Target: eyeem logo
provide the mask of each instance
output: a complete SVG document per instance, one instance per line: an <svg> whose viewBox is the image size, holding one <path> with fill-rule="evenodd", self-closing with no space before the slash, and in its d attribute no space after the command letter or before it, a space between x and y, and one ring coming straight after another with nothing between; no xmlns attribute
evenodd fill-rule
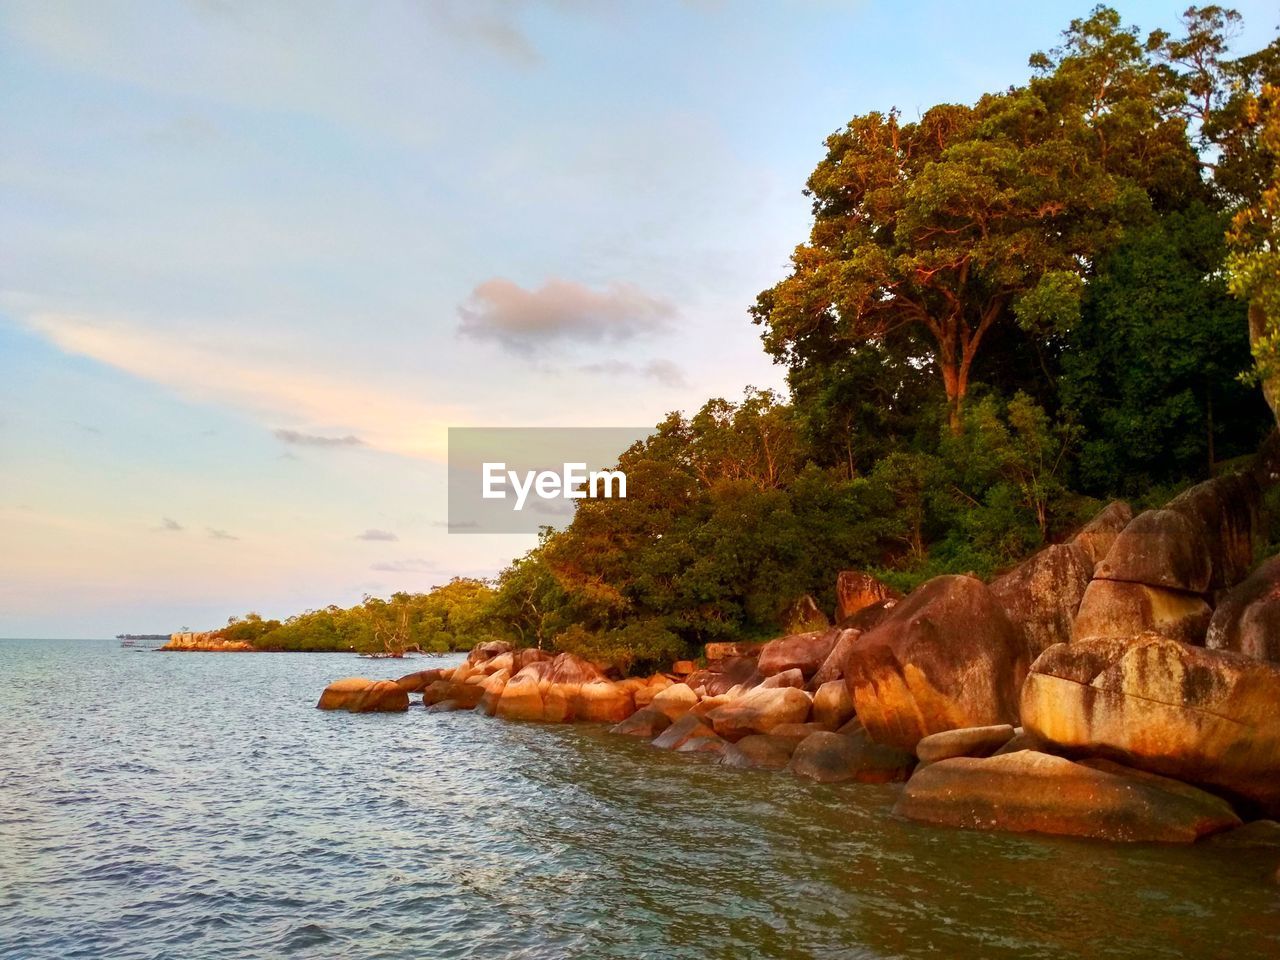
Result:
<svg viewBox="0 0 1280 960"><path fill-rule="evenodd" d="M620 470L588 471L586 462L564 463L560 474L550 470L521 472L507 469L506 462L486 462L482 465L483 485L482 497L486 499L507 499L510 490L515 496L514 511L522 511L531 490L541 499L573 499L626 497L626 474Z"/></svg>
<svg viewBox="0 0 1280 960"><path fill-rule="evenodd" d="M467 428L449 428L448 493L448 528L451 534L512 533L538 534L545 527L562 528L572 521L578 508L586 502L620 500L640 495L637 477L627 477L624 456L633 445L649 436L652 427L606 428Z"/></svg>

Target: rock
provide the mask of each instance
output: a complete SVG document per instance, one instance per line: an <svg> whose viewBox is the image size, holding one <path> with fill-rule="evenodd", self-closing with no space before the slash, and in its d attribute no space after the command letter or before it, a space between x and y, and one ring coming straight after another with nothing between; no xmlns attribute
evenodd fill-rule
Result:
<svg viewBox="0 0 1280 960"><path fill-rule="evenodd" d="M781 621L783 631L788 634L796 634L808 631L823 630L831 626L828 618L812 596L806 595L796 600L783 614Z"/></svg>
<svg viewBox="0 0 1280 960"><path fill-rule="evenodd" d="M708 734L699 730L695 732L674 748L676 752L687 753L712 753L722 755L730 745L727 741L712 732Z"/></svg>
<svg viewBox="0 0 1280 960"><path fill-rule="evenodd" d="M465 709L473 709L465 706L455 700L443 700L426 706L425 712L430 713L437 713L454 712Z"/></svg>
<svg viewBox="0 0 1280 960"><path fill-rule="evenodd" d="M858 629L841 628L836 640L830 652L819 668L813 675L810 681L810 687L815 690L825 683L843 678L844 663L852 646L862 631Z"/></svg>
<svg viewBox="0 0 1280 960"><path fill-rule="evenodd" d="M951 729L1017 721L1017 692L1027 669L1025 642L986 586L974 577L945 575L927 582L894 608L879 625L852 642L844 673L858 717L874 740L911 752L923 736Z"/></svg>
<svg viewBox="0 0 1280 960"><path fill-rule="evenodd" d="M687 713L700 699L686 683L668 685L650 700L650 706L666 714L671 720L675 720Z"/></svg>
<svg viewBox="0 0 1280 960"><path fill-rule="evenodd" d="M1220 846L1232 849L1254 849L1259 848L1280 849L1280 823L1274 820L1264 819L1250 822L1238 827L1211 836L1207 842L1215 846Z"/></svg>
<svg viewBox="0 0 1280 960"><path fill-rule="evenodd" d="M317 704L317 708L327 710L343 709L354 713L373 712L405 712L409 705L408 693L395 682L388 680L373 680L357 677L335 681L324 690Z"/></svg>
<svg viewBox="0 0 1280 960"><path fill-rule="evenodd" d="M704 737L714 735L715 731L701 718L691 714L687 714L674 722L652 741L652 745L659 748L673 750L677 748L693 735Z"/></svg>
<svg viewBox="0 0 1280 960"><path fill-rule="evenodd" d="M1014 728L1007 724L965 728L941 732L924 738L916 745L916 755L922 763L931 763L955 757L986 757L993 754L1012 740L1015 734Z"/></svg>
<svg viewBox="0 0 1280 960"><path fill-rule="evenodd" d="M615 724L629 717L635 710L634 702L630 692L609 680L599 680L582 684L575 696L571 698L570 710L573 719L586 722L604 722Z"/></svg>
<svg viewBox="0 0 1280 960"><path fill-rule="evenodd" d="M759 684L760 688L792 687L803 690L805 686L805 676L799 668L793 668L767 677Z"/></svg>
<svg viewBox="0 0 1280 960"><path fill-rule="evenodd" d="M497 656L511 652L513 648L509 642L503 641L490 641L476 645L469 653L466 662L469 666L482 663Z"/></svg>
<svg viewBox="0 0 1280 960"><path fill-rule="evenodd" d="M705 659L710 663L737 658L749 658L753 660L757 658L762 644L753 642L736 641L738 642L715 642L706 644L704 648Z"/></svg>
<svg viewBox="0 0 1280 960"><path fill-rule="evenodd" d="M901 599L901 594L870 574L859 571L846 570L838 573L836 585L837 611L836 616L837 622L843 621L864 609L888 599Z"/></svg>
<svg viewBox="0 0 1280 960"><path fill-rule="evenodd" d="M836 730L849 721L855 714L854 706L846 684L839 678L823 684L814 692L812 713L815 721L830 730Z"/></svg>
<svg viewBox="0 0 1280 960"><path fill-rule="evenodd" d="M843 629L852 629L865 632L880 624L901 601L901 598L893 597L880 601L865 608L839 622L838 626Z"/></svg>
<svg viewBox="0 0 1280 960"><path fill-rule="evenodd" d="M1086 588L1070 639L1074 642L1103 638L1130 639L1146 633L1157 633L1168 638L1196 644L1203 643L1212 612L1204 599L1198 595L1137 583L1095 579Z"/></svg>
<svg viewBox="0 0 1280 960"><path fill-rule="evenodd" d="M715 708L707 714L707 720L719 735L732 742L752 733L768 733L779 724L804 722L812 709L809 694L792 687L777 688L755 689L730 702Z"/></svg>
<svg viewBox="0 0 1280 960"><path fill-rule="evenodd" d="M1146 511L1133 519L1116 537L1106 556L1097 566L1094 572L1095 579L1126 581L1194 593L1203 593L1208 589L1211 577L1211 559L1204 532L1182 512L1168 509Z"/></svg>
<svg viewBox="0 0 1280 960"><path fill-rule="evenodd" d="M758 664L759 672L767 677L798 668L806 678L815 674L831 652L840 634L839 629L814 631L789 635L766 643L760 653Z"/></svg>
<svg viewBox="0 0 1280 960"><path fill-rule="evenodd" d="M510 679L510 671L504 668L484 678L479 685L482 691L476 710L490 716L495 716L498 703L506 686Z"/></svg>
<svg viewBox="0 0 1280 960"><path fill-rule="evenodd" d="M663 732L671 725L672 721L665 713L651 707L638 710L626 719L610 728L609 733L642 737L651 740Z"/></svg>
<svg viewBox="0 0 1280 960"><path fill-rule="evenodd" d="M677 676L686 677L695 672L696 666L691 660L680 660L673 663L671 672Z"/></svg>
<svg viewBox="0 0 1280 960"><path fill-rule="evenodd" d="M518 650L512 651L513 659L511 668L515 676L527 667L536 663L551 663L554 658L551 653L535 648L525 648Z"/></svg>
<svg viewBox="0 0 1280 960"><path fill-rule="evenodd" d="M1008 617L1024 636L1029 662L1054 643L1071 641L1073 623L1092 575L1094 564L1086 550L1078 545L1062 544L1047 547L990 584L990 590Z"/></svg>
<svg viewBox="0 0 1280 960"><path fill-rule="evenodd" d="M544 719L544 704L537 672L526 667L503 686L496 703L495 715L503 719L511 720L540 721Z"/></svg>
<svg viewBox="0 0 1280 960"><path fill-rule="evenodd" d="M1118 841L1191 842L1204 835L1236 826L1241 822L1227 803L1218 797L1166 778L1121 775L1114 769L1099 769L1043 753L1024 751L986 758L951 758L922 767L910 778L893 811L910 819L956 827L1070 835Z"/></svg>
<svg viewBox="0 0 1280 960"><path fill-rule="evenodd" d="M1210 649L1237 652L1259 660L1280 661L1280 555L1262 563L1254 573L1222 597L1212 615L1205 640L1205 646Z"/></svg>
<svg viewBox="0 0 1280 960"><path fill-rule="evenodd" d="M737 657L716 662L704 670L697 671L686 679L685 683L695 691L702 687L706 689L706 695L712 696L722 695L734 686L753 687L759 684L763 678L757 669L757 660L752 657Z"/></svg>
<svg viewBox="0 0 1280 960"><path fill-rule="evenodd" d="M793 774L826 783L842 782L850 780L869 783L882 783L906 780L915 764L915 758L906 752L875 743L861 729L850 736L826 731L813 733L797 746L788 767Z"/></svg>
<svg viewBox="0 0 1280 960"><path fill-rule="evenodd" d="M1211 651L1152 635L1130 642L1101 640L1052 646L1034 664L1021 694L1022 720L1026 730L1064 755L1100 755L1136 768L1202 785L1247 804L1247 808L1272 817L1280 812L1280 666L1224 651Z"/></svg>
<svg viewBox="0 0 1280 960"><path fill-rule="evenodd" d="M664 675L657 674L650 678L645 686L634 691L633 696L638 709L649 706L656 695L674 683Z"/></svg>
<svg viewBox="0 0 1280 960"><path fill-rule="evenodd" d="M791 741L794 746L814 733L821 732L829 732L828 728L823 724L815 722L808 722L796 723L783 723L773 728L769 735ZM857 724L854 729L862 729ZM850 732L848 731L836 731L840 732Z"/></svg>
<svg viewBox="0 0 1280 960"><path fill-rule="evenodd" d="M1229 588L1243 580L1253 564L1255 539L1261 520L1261 491L1256 480L1247 473L1235 473L1217 477L1188 488L1168 503L1166 509L1180 513L1187 517L1199 533L1199 541L1205 545L1211 570L1207 589Z"/></svg>
<svg viewBox="0 0 1280 960"><path fill-rule="evenodd" d="M474 709L479 703L484 691L479 685L451 680L440 680L429 683L423 692L423 703L428 707L444 701L452 701L460 705L461 709Z"/></svg>
<svg viewBox="0 0 1280 960"><path fill-rule="evenodd" d="M1102 510L1077 532L1070 542L1082 548L1089 558L1090 563L1095 566L1105 558L1120 531L1124 529L1133 518L1132 508L1124 501L1115 501Z"/></svg>
<svg viewBox="0 0 1280 960"><path fill-rule="evenodd" d="M429 683L443 678L444 670L436 668L412 673L399 678L394 682L408 693L421 693Z"/></svg>
<svg viewBox="0 0 1280 960"><path fill-rule="evenodd" d="M797 745L796 741L768 734L751 734L725 748L721 763L729 767L779 770L786 767Z"/></svg>
<svg viewBox="0 0 1280 960"><path fill-rule="evenodd" d="M169 639L159 650L167 652L179 651L186 652L257 652L257 648L247 641L226 639L217 631L199 633L184 632L171 634Z"/></svg>
<svg viewBox="0 0 1280 960"><path fill-rule="evenodd" d="M561 653L555 657L547 677L551 683L564 684L580 684L604 679L604 674L596 665L572 653Z"/></svg>
<svg viewBox="0 0 1280 960"><path fill-rule="evenodd" d="M992 755L997 756L1024 750L1029 750L1046 753L1053 753L1052 749L1039 738L1026 732L1022 727L1017 727L1013 737L1006 743L995 751Z"/></svg>
<svg viewBox="0 0 1280 960"><path fill-rule="evenodd" d="M491 658L478 665L486 675L490 675L505 670L509 676L514 674L516 669L514 657L511 652L505 652Z"/></svg>

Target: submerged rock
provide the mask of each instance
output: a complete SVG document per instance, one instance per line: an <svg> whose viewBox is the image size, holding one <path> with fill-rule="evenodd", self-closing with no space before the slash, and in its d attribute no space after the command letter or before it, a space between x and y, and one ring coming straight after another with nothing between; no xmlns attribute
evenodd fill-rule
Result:
<svg viewBox="0 0 1280 960"><path fill-rule="evenodd" d="M1280 666L1224 651L1211 651L1152 635L1132 641L1093 641L1052 646L1034 664L1022 692L1022 720L1026 731L1064 754L1104 756L1136 768L1203 785L1243 801L1268 816L1280 814Z"/></svg>
<svg viewBox="0 0 1280 960"><path fill-rule="evenodd" d="M687 714L674 722L651 742L653 746L663 749L675 750L691 737L703 737L715 735L715 731L701 718L692 714Z"/></svg>
<svg viewBox="0 0 1280 960"><path fill-rule="evenodd" d="M641 737L651 740L667 729L671 725L672 721L668 715L659 710L649 707L638 710L626 719L610 728L611 733Z"/></svg>
<svg viewBox="0 0 1280 960"><path fill-rule="evenodd" d="M927 582L895 607L878 626L855 639L845 663L845 676L858 717L873 739L911 752L922 737L948 729L1014 722L1017 718L1017 692L1028 667L1024 641L984 583L968 576L942 576Z"/></svg>
<svg viewBox="0 0 1280 960"><path fill-rule="evenodd" d="M721 763L730 767L778 770L786 767L797 746L797 742L788 738L767 734L751 734L725 748Z"/></svg>
<svg viewBox="0 0 1280 960"><path fill-rule="evenodd" d="M986 758L951 758L924 766L910 778L893 811L910 819L962 828L1071 835L1116 841L1192 842L1201 836L1240 825L1240 820L1225 800L1175 780L1123 769L1117 764L1088 765L1033 751L1024 751Z"/></svg>
<svg viewBox="0 0 1280 960"><path fill-rule="evenodd" d="M874 743L862 729L849 735L825 731L813 733L798 744L787 769L798 776L826 783L853 781L868 783L884 783L906 780L915 764L915 759L911 754L893 747Z"/></svg>

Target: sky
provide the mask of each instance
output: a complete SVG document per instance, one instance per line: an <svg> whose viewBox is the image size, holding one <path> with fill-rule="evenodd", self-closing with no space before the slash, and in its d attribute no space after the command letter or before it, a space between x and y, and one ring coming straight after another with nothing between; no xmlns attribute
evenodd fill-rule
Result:
<svg viewBox="0 0 1280 960"><path fill-rule="evenodd" d="M0 636L76 637L213 628L250 609L271 617L495 572L533 544L529 535L464 535L447 531L445 487L447 427L641 426L750 386L783 388L746 313L756 294L785 275L789 253L808 234L809 206L801 191L829 135L856 113L898 107L910 119L937 102L965 102L1028 77L1027 55L1050 46L1089 0L992 3L843 0L383 0L379 3L259 0L0 0L0 611ZM1245 2L1241 52L1266 44L1280 19L1271 2ZM1115 4L1141 28L1171 27L1187 0Z"/></svg>

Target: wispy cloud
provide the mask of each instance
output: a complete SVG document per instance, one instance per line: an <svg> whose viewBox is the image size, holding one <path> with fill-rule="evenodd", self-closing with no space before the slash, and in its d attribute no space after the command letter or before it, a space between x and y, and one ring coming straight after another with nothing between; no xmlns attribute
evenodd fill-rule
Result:
<svg viewBox="0 0 1280 960"><path fill-rule="evenodd" d="M688 386L688 382L679 366L669 360L659 358L640 364L627 361L611 360L581 365L578 370L584 373L611 376L635 376L654 380L670 387L680 388Z"/></svg>
<svg viewBox="0 0 1280 960"><path fill-rule="evenodd" d="M382 572L426 572L440 569L434 561L422 558L411 558L408 559L375 563L371 565L370 570Z"/></svg>
<svg viewBox="0 0 1280 960"><path fill-rule="evenodd" d="M382 541L391 542L398 541L398 537L395 533L388 531L374 528L370 528L358 535L355 539L366 541Z"/></svg>
<svg viewBox="0 0 1280 960"><path fill-rule="evenodd" d="M340 447L365 446L365 441L353 435L337 436L329 436L305 433L290 429L277 429L273 431L276 438L287 444L316 447Z"/></svg>
<svg viewBox="0 0 1280 960"><path fill-rule="evenodd" d="M184 530L185 528L175 520L169 517L163 517L159 526L154 529L158 532L179 532Z"/></svg>
<svg viewBox="0 0 1280 960"><path fill-rule="evenodd" d="M528 290L505 278L493 278L478 285L458 310L461 320L458 329L461 334L477 339L494 341L516 354L532 354L555 342L601 343L625 341L668 328L676 312L674 306L629 284L615 283L600 291L568 280L552 279L537 289Z"/></svg>
<svg viewBox="0 0 1280 960"><path fill-rule="evenodd" d="M220 540L236 541L240 539L239 537L231 534L224 530L211 527L207 529L208 535L211 539Z"/></svg>

